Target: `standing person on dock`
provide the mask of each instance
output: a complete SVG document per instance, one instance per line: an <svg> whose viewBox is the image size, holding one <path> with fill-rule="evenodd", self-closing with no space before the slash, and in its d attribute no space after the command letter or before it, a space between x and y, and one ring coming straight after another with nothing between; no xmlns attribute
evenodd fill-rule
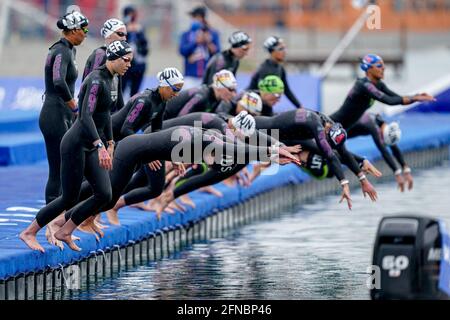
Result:
<svg viewBox="0 0 450 320"><path fill-rule="evenodd" d="M73 117L78 111L74 96L75 92L75 85L78 75L78 68L75 60L76 52L75 46L79 46L85 39L89 22L87 18L79 12L75 11L67 14L58 20L57 27L62 30L63 37L57 42L50 47L45 66L45 96L39 119L39 126L45 141L49 170L48 179L45 190L45 200L47 204L57 198L61 194L60 169L61 165L60 146L62 138L72 125Z"/></svg>
<svg viewBox="0 0 450 320"><path fill-rule="evenodd" d="M357 79L353 87L350 91L343 105L337 111L330 115L333 120L342 124L345 129L350 129L373 104L377 101L390 105L406 105L418 102L435 101L434 97L426 93L422 93L411 96L401 96L389 89L382 80L384 77L385 66L381 57L374 54L367 54L362 60L360 66L362 70L366 73L366 77Z"/></svg>
<svg viewBox="0 0 450 320"><path fill-rule="evenodd" d="M106 54L107 46L111 43L115 41L119 41L126 40L127 34L127 30L125 24L120 20L113 18L106 20L101 30L101 35L105 40L105 44L98 48L93 51L86 62L82 81L95 69L105 64L107 59ZM124 101L122 91L122 76L116 76L113 80L118 82L118 90L117 94L118 98L115 107L110 111L114 112L121 109L124 105Z"/></svg>
<svg viewBox="0 0 450 320"><path fill-rule="evenodd" d="M247 90L254 90L258 89L260 81L264 79L269 75L274 75L279 77L282 81L284 85L284 92L286 96L296 108L301 108L302 104L298 100L290 88L287 79L287 75L285 70L283 66L286 56L286 46L283 39L279 37L275 36L271 36L265 40L264 44L264 48L269 52L270 58L266 59L260 66L253 76Z"/></svg>
<svg viewBox="0 0 450 320"><path fill-rule="evenodd" d="M31 249L44 252L43 247L36 241L36 236L40 229L48 224L65 210L72 208L77 204L84 175L93 191L93 196L77 205L75 212L92 212L111 200L111 186L108 173L112 168L114 145L111 122L110 110L115 103L113 92L117 90L114 86L113 78L115 74L124 75L130 66L133 55L131 47L124 41L115 41L107 47L107 61L105 65L93 71L85 80L82 85L79 96L79 102L80 114L74 124L63 137L61 144L61 173L62 195L41 209L36 216L35 220L20 234L20 239L26 243ZM84 221L70 220L70 224L76 227ZM101 136L106 137L108 148L102 143Z"/></svg>
<svg viewBox="0 0 450 320"><path fill-rule="evenodd" d="M138 93L144 77L147 66L147 56L149 53L149 42L146 37L145 30L142 25L138 21L138 10L133 6L129 5L123 9L123 20L127 28L126 40L133 49L134 56L130 70L123 76L123 85L122 89L124 93L128 87L130 88L129 97L131 97Z"/></svg>
<svg viewBox="0 0 450 320"><path fill-rule="evenodd" d="M229 38L230 48L224 51L220 52L216 54L209 60L203 79L202 84L209 85L213 82L213 78L214 74L224 69L231 71L235 77L240 64L240 60L247 56L249 50L251 45L252 40L248 34L242 31L235 31Z"/></svg>

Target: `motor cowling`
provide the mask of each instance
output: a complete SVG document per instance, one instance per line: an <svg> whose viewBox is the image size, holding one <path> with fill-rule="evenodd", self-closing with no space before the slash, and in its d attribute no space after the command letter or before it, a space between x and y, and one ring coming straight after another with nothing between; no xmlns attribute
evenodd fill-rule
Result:
<svg viewBox="0 0 450 320"><path fill-rule="evenodd" d="M371 298L376 300L385 299L447 299L447 295L438 289L442 246L442 237L438 221L432 218L408 216L394 216L392 217L385 217L380 221L373 251L373 265L379 267L380 277L380 283L371 290Z"/></svg>

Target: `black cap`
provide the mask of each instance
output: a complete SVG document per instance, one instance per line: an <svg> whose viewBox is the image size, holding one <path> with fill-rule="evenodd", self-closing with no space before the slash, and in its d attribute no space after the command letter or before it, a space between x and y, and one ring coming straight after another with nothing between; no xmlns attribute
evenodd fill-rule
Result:
<svg viewBox="0 0 450 320"><path fill-rule="evenodd" d="M198 6L194 8L188 13L192 16L200 16L204 18L206 17L207 8L204 6Z"/></svg>
<svg viewBox="0 0 450 320"><path fill-rule="evenodd" d="M113 61L128 54L133 52L133 51L129 44L124 40L117 40L108 45L106 52L107 60L112 61Z"/></svg>

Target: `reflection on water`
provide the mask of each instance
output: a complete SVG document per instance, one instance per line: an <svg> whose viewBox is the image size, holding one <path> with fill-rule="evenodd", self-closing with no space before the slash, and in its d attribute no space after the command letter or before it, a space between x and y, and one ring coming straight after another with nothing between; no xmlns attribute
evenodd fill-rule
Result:
<svg viewBox="0 0 450 320"><path fill-rule="evenodd" d="M290 212L286 212L280 219L257 223L242 228L229 237L196 244L173 257L121 273L119 277L104 280L97 285L66 297L70 299L368 299L367 278L366 270L371 264L372 246L379 221L384 215L409 214L416 213L441 218L450 223L450 200L448 196L450 181L450 170L447 166L416 173L414 191L401 194L393 183L377 186L380 200L375 204L363 198L359 190L353 191L354 208L350 213L344 204L339 204L337 196L323 197L312 203L305 204Z"/></svg>

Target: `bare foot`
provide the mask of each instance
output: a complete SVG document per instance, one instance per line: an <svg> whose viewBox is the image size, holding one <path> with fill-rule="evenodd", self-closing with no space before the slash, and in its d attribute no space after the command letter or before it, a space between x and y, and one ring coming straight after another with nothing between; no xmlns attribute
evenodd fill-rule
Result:
<svg viewBox="0 0 450 320"><path fill-rule="evenodd" d="M224 180L223 182L226 186L231 187L232 187L236 186L237 182L235 177L234 176Z"/></svg>
<svg viewBox="0 0 450 320"><path fill-rule="evenodd" d="M96 232L93 230L91 225L86 224L82 223L82 224L78 226L78 230L85 233L92 234L94 235L98 243L100 240L100 239Z"/></svg>
<svg viewBox="0 0 450 320"><path fill-rule="evenodd" d="M130 205L130 207L136 208L141 210L146 211L150 211L151 209L149 210L149 205L144 202L139 202L141 203L138 203Z"/></svg>
<svg viewBox="0 0 450 320"><path fill-rule="evenodd" d="M172 209L174 208L167 206L169 207L167 207L162 211L165 212L166 212L170 214L175 214L175 209Z"/></svg>
<svg viewBox="0 0 450 320"><path fill-rule="evenodd" d="M62 229L55 233L55 238L67 244L69 247L70 248L75 251L81 251L82 249L77 246L74 242L70 233L65 233Z"/></svg>
<svg viewBox="0 0 450 320"><path fill-rule="evenodd" d="M180 195L179 199L181 203L189 206L193 208L197 207L196 206L195 204L189 196L189 195L186 194L181 196Z"/></svg>
<svg viewBox="0 0 450 320"><path fill-rule="evenodd" d="M109 226L105 225L104 224L99 222L95 219L94 218L93 224L98 228L102 230L105 229L109 228Z"/></svg>
<svg viewBox="0 0 450 320"><path fill-rule="evenodd" d="M103 224L105 223L102 220L101 214L97 214L99 215L96 215L94 219L94 223L101 229L105 229L109 227L108 226Z"/></svg>
<svg viewBox="0 0 450 320"><path fill-rule="evenodd" d="M61 251L64 250L64 246L62 242L58 240L54 237L54 233L58 231L60 228L61 227L56 227L50 223L49 225L48 223L46 230L45 235L49 244L59 247Z"/></svg>
<svg viewBox="0 0 450 320"><path fill-rule="evenodd" d="M20 233L19 237L27 246L33 250L39 251L43 253L45 252L44 248L42 247L36 239L36 235L33 233L27 232L26 230L21 233Z"/></svg>
<svg viewBox="0 0 450 320"><path fill-rule="evenodd" d="M81 251L81 248L78 247L73 240L72 235L73 232L77 229L77 225L71 220L73 219L69 219L60 230L59 230L54 234L55 238L66 243L69 247L70 248L75 251Z"/></svg>
<svg viewBox="0 0 450 320"><path fill-rule="evenodd" d="M27 246L33 250L39 251L43 253L45 252L44 248L40 245L36 238L36 234L40 231L41 227L38 224L36 220L33 220L33 221L25 230L20 233L19 237Z"/></svg>
<svg viewBox="0 0 450 320"><path fill-rule="evenodd" d="M94 222L96 221L92 221L92 228L96 233L100 235L100 238L103 238L104 237L104 233L102 229Z"/></svg>
<svg viewBox="0 0 450 320"><path fill-rule="evenodd" d="M158 200L156 199L155 199L148 201L148 203L146 205L146 209L144 210L149 211L155 211L157 206Z"/></svg>
<svg viewBox="0 0 450 320"><path fill-rule="evenodd" d="M82 224L84 228L88 228L100 235L100 238L103 238L104 234L104 233L101 229L96 223L95 221L95 217L91 216L82 223ZM97 239L99 240L98 237Z"/></svg>
<svg viewBox="0 0 450 320"><path fill-rule="evenodd" d="M162 213L164 210L173 199L173 193L171 192L169 193L164 193L159 197L159 201L157 204L156 211L155 209L158 220L160 220Z"/></svg>
<svg viewBox="0 0 450 320"><path fill-rule="evenodd" d="M113 208L107 211L106 210L106 215L108 220L110 223L110 224L118 226L120 225L120 222L118 216L118 211Z"/></svg>
<svg viewBox="0 0 450 320"><path fill-rule="evenodd" d="M149 210L147 211L154 211L156 212L161 205L161 201L160 200L161 196L157 198L150 201L149 204ZM173 208L168 207L163 210L163 211L167 212L174 215L175 211Z"/></svg>
<svg viewBox="0 0 450 320"><path fill-rule="evenodd" d="M218 197L223 197L223 194L219 191L213 187L212 186L209 186L205 187L198 189L202 192L204 192L212 194Z"/></svg>
<svg viewBox="0 0 450 320"><path fill-rule="evenodd" d="M174 200L175 201L173 201L168 205L167 209L180 210L178 211L185 212L186 210L186 208L181 205Z"/></svg>

